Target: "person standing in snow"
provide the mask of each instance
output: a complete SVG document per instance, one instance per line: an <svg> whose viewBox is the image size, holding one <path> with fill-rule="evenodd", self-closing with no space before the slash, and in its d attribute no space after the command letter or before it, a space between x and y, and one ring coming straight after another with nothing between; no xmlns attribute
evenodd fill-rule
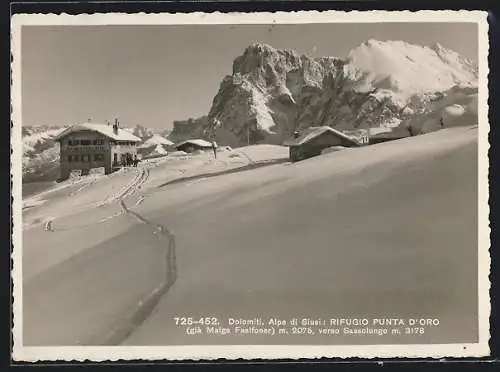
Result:
<svg viewBox="0 0 500 372"><path fill-rule="evenodd" d="M45 225L45 231L49 231L52 232L54 231L52 225L52 220L48 220Z"/></svg>
<svg viewBox="0 0 500 372"><path fill-rule="evenodd" d="M444 121L442 117L440 119L440 124L441 128L444 128Z"/></svg>
<svg viewBox="0 0 500 372"><path fill-rule="evenodd" d="M215 160L217 157L216 145L215 141L212 141L212 147L214 155Z"/></svg>

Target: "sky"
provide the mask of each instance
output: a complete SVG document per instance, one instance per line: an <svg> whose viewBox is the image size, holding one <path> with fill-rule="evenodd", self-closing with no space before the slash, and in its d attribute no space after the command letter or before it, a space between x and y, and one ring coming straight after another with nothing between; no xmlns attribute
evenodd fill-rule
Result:
<svg viewBox="0 0 500 372"><path fill-rule="evenodd" d="M85 121L102 122L119 118L121 125L127 127L138 125L153 128L171 128L173 120L184 120L208 114L213 99L224 76L231 74L233 60L242 53L248 45L256 42L268 44L276 48L293 49L302 54L344 58L350 51L367 39L390 40L402 40L412 44L429 45L438 42L446 48L452 49L467 58L477 60L477 26L473 23L396 23L342 24L258 25L221 25L61 26L23 26L21 34L22 125L40 125L61 126Z"/></svg>

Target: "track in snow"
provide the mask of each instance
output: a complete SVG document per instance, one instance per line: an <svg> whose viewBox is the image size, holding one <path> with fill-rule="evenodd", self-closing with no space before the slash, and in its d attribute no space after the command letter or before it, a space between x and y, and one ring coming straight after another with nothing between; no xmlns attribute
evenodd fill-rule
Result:
<svg viewBox="0 0 500 372"><path fill-rule="evenodd" d="M124 187L116 194L112 195L103 201L97 204L98 207L103 205L110 204L121 199L128 197L132 195L146 182L149 177L149 168L140 168L135 178L128 184Z"/></svg>

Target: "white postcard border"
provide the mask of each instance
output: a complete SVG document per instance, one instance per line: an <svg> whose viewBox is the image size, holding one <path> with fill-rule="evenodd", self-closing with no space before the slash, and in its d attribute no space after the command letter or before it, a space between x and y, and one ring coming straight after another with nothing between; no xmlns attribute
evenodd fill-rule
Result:
<svg viewBox="0 0 500 372"><path fill-rule="evenodd" d="M367 12L353 11L349 12L335 11L300 11L296 12L238 13L168 13L148 14L104 13L72 15L64 14L17 14L11 17L11 35L12 69L11 74L12 112L11 116L13 124L11 135L12 159L11 174L12 178L13 222L12 240L14 247L12 257L14 265L12 271L14 300L13 305L13 360L21 361L63 360L67 361L168 360L258 359L341 358L355 357L374 358L405 357L409 358L424 357L438 358L447 357L476 357L489 355L489 327L490 305L489 291L490 251L488 156L489 145L488 98L488 34L487 13L479 11L371 11ZM22 196L21 187L22 183L21 90L21 26L52 25L143 25L234 24L350 23L400 22L472 22L478 25L478 55L479 77L478 104L479 127L478 145L478 247L479 343L470 344L382 345L324 345L320 346L298 345L222 345L125 347L121 346L105 347L93 346L47 347L24 347L22 340L23 329L22 320L22 216L21 212Z"/></svg>

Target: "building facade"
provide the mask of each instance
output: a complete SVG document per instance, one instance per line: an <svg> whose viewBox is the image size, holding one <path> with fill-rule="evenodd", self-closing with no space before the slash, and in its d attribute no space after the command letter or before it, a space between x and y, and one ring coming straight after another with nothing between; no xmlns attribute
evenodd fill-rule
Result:
<svg viewBox="0 0 500 372"><path fill-rule="evenodd" d="M131 160L136 159L137 151L137 144L142 140L132 134L120 128L117 122L113 125L86 123L76 125L68 128L58 135L56 139L60 144L60 178L65 179L69 177L72 171L79 170L84 174L95 168L104 168L105 175L112 172L115 169L130 163Z"/></svg>

